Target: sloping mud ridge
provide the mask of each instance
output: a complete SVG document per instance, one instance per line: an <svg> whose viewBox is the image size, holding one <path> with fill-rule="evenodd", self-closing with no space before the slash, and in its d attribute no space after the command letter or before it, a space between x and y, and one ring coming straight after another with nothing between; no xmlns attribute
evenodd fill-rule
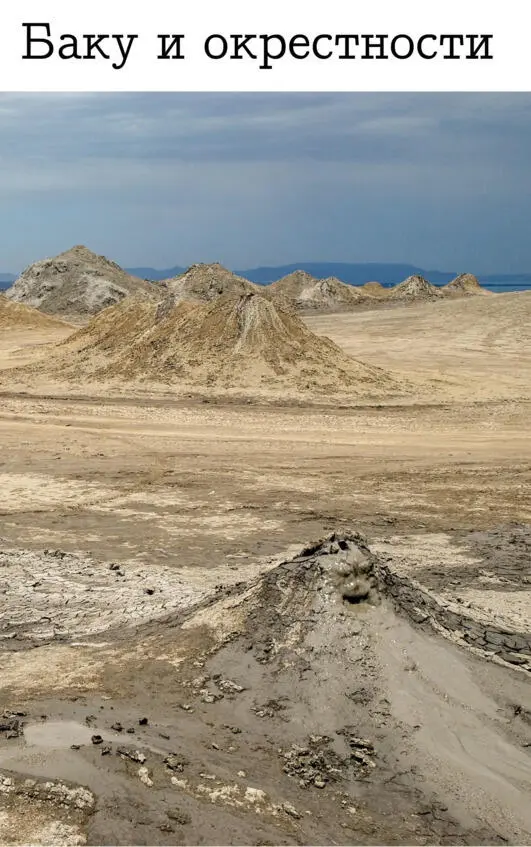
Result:
<svg viewBox="0 0 531 847"><path fill-rule="evenodd" d="M0 844L526 844L531 840L531 719L527 633L499 625L501 645L487 637L466 640L465 613L455 623L434 579L410 572L404 541L371 543L356 533L329 537L295 554L200 575L195 571L150 568L148 572L53 551L41 556L24 551L0 551L0 674ZM485 538L474 540L476 557L490 545ZM518 664L507 660L507 652L524 657Z"/></svg>

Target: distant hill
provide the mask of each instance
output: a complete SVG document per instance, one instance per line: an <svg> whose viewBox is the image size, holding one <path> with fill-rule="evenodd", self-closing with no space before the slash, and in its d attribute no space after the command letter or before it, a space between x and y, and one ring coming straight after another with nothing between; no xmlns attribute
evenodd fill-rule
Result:
<svg viewBox="0 0 531 847"><path fill-rule="evenodd" d="M11 286L16 279L15 275L8 273L0 273L0 290L4 290Z"/></svg>
<svg viewBox="0 0 531 847"><path fill-rule="evenodd" d="M368 282L379 281L385 286L395 285L412 276L422 276L435 285L447 285L457 276L461 271L449 271L429 270L408 264L378 263L297 262L289 265L256 267L248 269L236 269L234 273L258 284L266 285L300 270L304 271L318 279L334 277L349 284L359 286ZM531 274L491 274L478 276L480 284L488 286L493 285L500 288L531 288ZM159 270L147 267L135 268L126 268L127 272L142 279L159 280L172 278L185 272L186 268L176 267Z"/></svg>
<svg viewBox="0 0 531 847"><path fill-rule="evenodd" d="M146 280L153 281L159 281L173 278L182 275L187 271L187 267L176 266L174 267L160 270L148 267L129 268L125 269L130 275Z"/></svg>
<svg viewBox="0 0 531 847"><path fill-rule="evenodd" d="M336 278L349 284L359 286L369 282L378 281L387 287L398 284L411 276L422 276L435 285L447 285L466 268L455 271L428 270L409 264L375 263L298 262L289 265L254 267L249 269L234 270L235 274L258 284L265 285L280 279L298 270L305 271L318 279ZM481 285L498 290L514 290L531 288L531 273L525 274L491 274L477 276ZM125 268L126 272L135 277L142 279L156 281L173 278L185 273L187 269L181 265L169 268L159 269L148 267ZM8 288L16 279L16 275L9 273L0 273L0 290Z"/></svg>

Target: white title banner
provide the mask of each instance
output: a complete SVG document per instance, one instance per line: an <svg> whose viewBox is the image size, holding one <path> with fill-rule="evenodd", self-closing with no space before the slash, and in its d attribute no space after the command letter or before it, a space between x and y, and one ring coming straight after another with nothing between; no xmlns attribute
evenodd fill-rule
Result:
<svg viewBox="0 0 531 847"><path fill-rule="evenodd" d="M400 0L329 0L325 3L308 0L200 0L196 3L154 0L145 5L118 0L91 0L84 3L67 0L21 0L0 12L0 65L3 91L388 91L531 91L531 4L526 0Z"/></svg>

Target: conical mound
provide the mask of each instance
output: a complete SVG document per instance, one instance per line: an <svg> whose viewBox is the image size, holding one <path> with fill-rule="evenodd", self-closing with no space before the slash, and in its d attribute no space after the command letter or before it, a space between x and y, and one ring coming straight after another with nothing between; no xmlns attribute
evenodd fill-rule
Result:
<svg viewBox="0 0 531 847"><path fill-rule="evenodd" d="M363 291L373 297L378 297L380 298L385 297L389 294L389 289L385 288L380 282L376 281L370 281L364 284L359 288Z"/></svg>
<svg viewBox="0 0 531 847"><path fill-rule="evenodd" d="M277 281L268 287L273 301L282 305L282 300L291 303L297 311L308 311L312 310L325 311L335 311L346 310L362 302L366 302L370 299L368 295L360 289L347 284L334 277L323 279L316 279L304 271L296 271L291 274Z"/></svg>
<svg viewBox="0 0 531 847"><path fill-rule="evenodd" d="M202 302L207 302L225 294L240 295L260 292L260 287L243 278L236 275L219 264L193 264L183 275L163 281L171 297L167 299L167 304L174 304L182 300Z"/></svg>
<svg viewBox="0 0 531 847"><path fill-rule="evenodd" d="M408 301L419 301L436 299L442 296L441 290L419 275L413 275L408 278L390 290L388 297L392 299Z"/></svg>
<svg viewBox="0 0 531 847"><path fill-rule="evenodd" d="M130 275L116 264L102 256L97 255L84 246L77 246L53 258L41 260L28 267L6 293L7 297L14 301L30 306L48 314L69 317L89 317L135 293L155 294L158 287Z"/></svg>
<svg viewBox="0 0 531 847"><path fill-rule="evenodd" d="M205 304L180 302L166 314L155 306L133 301L107 310L57 348L56 356L41 367L62 377L173 384L187 390L234 390L245 393L283 395L302 394L316 396L340 394L375 395L403 393L404 385L385 371L352 359L330 340L313 334L301 319L278 308L267 298L252 293L237 297L225 295Z"/></svg>
<svg viewBox="0 0 531 847"><path fill-rule="evenodd" d="M302 270L297 270L275 281L269 287L271 292L279 293L288 299L296 301L305 289L312 287L318 280L310 274Z"/></svg>
<svg viewBox="0 0 531 847"><path fill-rule="evenodd" d="M45 329L64 328L68 325L55 318L44 314L37 310L22 304L17 303L0 294L0 327L5 331L12 329L16 330L33 329Z"/></svg>
<svg viewBox="0 0 531 847"><path fill-rule="evenodd" d="M457 296L462 295L481 295L491 293L489 292L481 286L476 276L468 273L464 273L459 275L441 289L445 294Z"/></svg>

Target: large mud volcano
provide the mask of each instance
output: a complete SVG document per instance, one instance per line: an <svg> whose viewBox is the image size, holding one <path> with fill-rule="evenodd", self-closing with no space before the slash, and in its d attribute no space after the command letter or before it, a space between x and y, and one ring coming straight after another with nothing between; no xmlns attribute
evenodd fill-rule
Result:
<svg viewBox="0 0 531 847"><path fill-rule="evenodd" d="M57 378L73 380L83 379L176 386L186 390L226 391L317 398L342 395L346 397L390 395L408 392L405 381L380 368L351 358L328 338L315 335L300 318L283 310L261 295L252 293L241 296L225 295L206 303L179 302L175 306L171 297L158 305L152 301L134 299L104 311L50 354L47 360L33 369Z"/></svg>

